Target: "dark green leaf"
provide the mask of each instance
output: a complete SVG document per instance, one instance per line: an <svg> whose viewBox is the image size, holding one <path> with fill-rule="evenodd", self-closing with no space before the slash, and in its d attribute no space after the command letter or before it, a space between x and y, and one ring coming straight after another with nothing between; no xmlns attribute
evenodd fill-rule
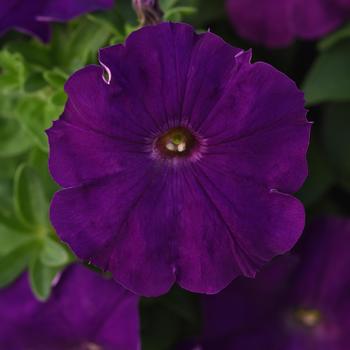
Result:
<svg viewBox="0 0 350 350"><path fill-rule="evenodd" d="M61 89L63 90L64 85L68 77L66 73L65 73L61 70L57 68L52 69L54 70L49 71L45 71L43 75L44 79L53 87L57 89Z"/></svg>
<svg viewBox="0 0 350 350"><path fill-rule="evenodd" d="M337 44L341 41L345 39L350 39L350 23L331 34L324 39L319 43L319 49L322 50L327 50L331 48L333 46Z"/></svg>
<svg viewBox="0 0 350 350"><path fill-rule="evenodd" d="M93 56L95 62L97 59L98 49L104 47L112 33L109 28L96 21L89 20L88 16L77 21L72 23L64 30L61 28L57 27L51 44L53 57L57 66L70 73L86 65Z"/></svg>
<svg viewBox="0 0 350 350"><path fill-rule="evenodd" d="M329 101L345 101L350 100L350 41L342 41L328 50L321 53L316 60L307 76L303 86L307 103L311 105Z"/></svg>
<svg viewBox="0 0 350 350"><path fill-rule="evenodd" d="M5 180L7 186L9 183L10 185L9 181L13 181L14 176L15 172L18 167L26 158L27 155L26 152L22 153L18 154L20 155L3 158L1 157L0 176L0 182ZM11 183L9 190L10 188L10 190L12 194L13 187ZM0 206L1 208L1 204L0 202Z"/></svg>
<svg viewBox="0 0 350 350"><path fill-rule="evenodd" d="M24 270L29 263L34 251L35 247L32 243L23 245L14 250L10 253L4 256L0 256L0 289L6 286L15 280Z"/></svg>
<svg viewBox="0 0 350 350"><path fill-rule="evenodd" d="M141 311L142 341L144 350L158 350L172 349L174 345L179 338L185 338L199 329L198 304L198 300L196 295L187 292L175 286L168 294L158 298L147 298L142 299L140 307Z"/></svg>
<svg viewBox="0 0 350 350"><path fill-rule="evenodd" d="M350 104L335 104L328 107L325 114L322 132L325 146L328 157L335 170L335 173L338 179L346 188L350 190Z"/></svg>
<svg viewBox="0 0 350 350"><path fill-rule="evenodd" d="M317 139L314 133L312 140L309 150L308 157L309 175L304 185L298 194L298 196L307 207L313 204L321 198L332 186L335 182L335 178L327 159L324 154L325 152L323 146Z"/></svg>
<svg viewBox="0 0 350 350"><path fill-rule="evenodd" d="M201 1L192 0L190 5L187 2L187 5L194 6L197 8L197 14L191 18L191 22L195 24L195 26L205 30L207 30L209 23L213 21L218 21L222 24L227 18L227 14L225 10L225 0L199 0ZM229 36L232 37L232 33L229 33Z"/></svg>
<svg viewBox="0 0 350 350"><path fill-rule="evenodd" d="M49 47L37 40L18 40L14 41L10 41L6 43L6 48L10 51L14 53L20 53L25 59L26 63L30 63L31 66L43 68L44 67L48 68L52 67L52 63L50 60L49 51Z"/></svg>

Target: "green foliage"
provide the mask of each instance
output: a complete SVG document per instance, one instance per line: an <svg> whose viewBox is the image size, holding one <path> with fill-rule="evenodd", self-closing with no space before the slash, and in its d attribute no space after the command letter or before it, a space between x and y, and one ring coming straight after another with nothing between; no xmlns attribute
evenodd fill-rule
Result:
<svg viewBox="0 0 350 350"><path fill-rule="evenodd" d="M33 167L27 164L21 164L17 169L14 178L14 185L13 210L4 211L0 216L0 287L5 287L21 274L25 269L29 267L31 285L35 294L40 300L44 300L49 296L52 280L58 271L71 262L73 258L67 247L60 242L53 231L48 218L49 198L48 194L51 190L47 189L41 177Z"/></svg>
<svg viewBox="0 0 350 350"><path fill-rule="evenodd" d="M308 155L309 175L303 187L299 193L298 196L303 202L305 206L309 207L315 203L330 190L332 186L335 182L335 177L324 153L324 148L322 144L318 139L316 133L313 136Z"/></svg>
<svg viewBox="0 0 350 350"><path fill-rule="evenodd" d="M344 40L348 40L350 37L350 23L349 23L343 27L339 30L331 34L320 42L318 46L320 50L327 50L331 48L333 46Z"/></svg>
<svg viewBox="0 0 350 350"><path fill-rule="evenodd" d="M31 241L30 243L24 244L12 250L6 255L0 255L0 288L5 287L16 279L24 270L27 266L35 252L35 246Z"/></svg>
<svg viewBox="0 0 350 350"><path fill-rule="evenodd" d="M40 179L33 168L32 168L24 164L17 169L15 177L14 200L16 214L23 224L29 226L31 225L40 228L48 225L48 215L47 211L48 207L48 200L42 187Z"/></svg>
<svg viewBox="0 0 350 350"><path fill-rule="evenodd" d="M1 94L18 93L23 89L24 84L26 77L26 73L23 58L20 54L16 53L11 53L6 50L0 51L0 72L1 70L0 79L0 88Z"/></svg>
<svg viewBox="0 0 350 350"><path fill-rule="evenodd" d="M6 47L0 51L0 160L3 166L0 172L0 238L0 286L3 287L10 283L25 269L29 267L31 285L34 293L41 301L49 297L51 282L57 272L73 259L72 255L64 244L60 243L49 223L48 214L50 198L57 187L50 178L47 168L47 158L48 146L45 130L50 127L52 120L57 119L63 110L66 99L64 88L65 81L71 73L87 64L97 62L97 49L109 43L117 29L93 15L88 15L66 25L57 24L54 29L53 37L50 45L45 45L34 39L29 40L25 37L6 43ZM11 178L13 178L14 196L12 201L10 197ZM118 40L124 40L122 34Z"/></svg>
<svg viewBox="0 0 350 350"><path fill-rule="evenodd" d="M14 119L4 118L0 118L0 158L14 157L28 150L32 145L32 141L29 136L27 131L21 123Z"/></svg>
<svg viewBox="0 0 350 350"><path fill-rule="evenodd" d="M0 49L0 157L1 164L0 171L0 287L6 287L25 270L29 268L30 283L36 297L41 300L47 299L50 293L52 280L57 273L75 258L65 245L60 242L49 222L48 214L50 200L57 187L52 180L47 170L48 145L45 130L51 126L52 121L58 118L63 111L66 100L64 85L70 74L88 64L97 62L97 53L99 48L114 43L122 42L127 34L138 26L134 17L134 25L130 25L130 4L124 1L125 12L112 11L106 17L99 13L83 16L67 24L55 24L51 42L47 45L25 36L18 35L15 40L7 41Z"/></svg>
<svg viewBox="0 0 350 350"><path fill-rule="evenodd" d="M316 60L307 76L303 87L308 105L312 105L324 102L341 101L345 101L350 100L350 47L350 40L344 40L330 47L326 50L321 52L319 56Z"/></svg>
<svg viewBox="0 0 350 350"><path fill-rule="evenodd" d="M29 274L31 287L35 296L42 301L46 301L50 294L52 284L55 277L60 269L57 267L52 267L43 263L40 259L34 259L30 262L29 269Z"/></svg>
<svg viewBox="0 0 350 350"><path fill-rule="evenodd" d="M82 67L88 63L96 60L98 49L102 47L106 44L113 33L113 29L102 25L98 22L92 20L88 17L84 17L79 21L72 22L69 26L62 28L58 24L55 28L54 34L50 46L50 53L54 64L68 74Z"/></svg>
<svg viewBox="0 0 350 350"><path fill-rule="evenodd" d="M164 20L171 21L180 21L184 19L184 17L192 15L196 13L198 9L193 5L196 5L197 1L195 0L191 1L173 0L162 0L161 2L160 0L161 7L164 13Z"/></svg>
<svg viewBox="0 0 350 350"><path fill-rule="evenodd" d="M43 248L40 253L40 260L43 265L50 267L58 267L66 264L69 260L69 256L65 248L60 244L54 240L50 237L46 237L43 246Z"/></svg>
<svg viewBox="0 0 350 350"><path fill-rule="evenodd" d="M345 104L336 104L328 106L325 112L324 121L322 132L323 140L328 158L333 168L336 175L337 179L344 188L350 191L350 103Z"/></svg>
<svg viewBox="0 0 350 350"><path fill-rule="evenodd" d="M141 304L141 329L143 350L160 350L173 349L179 339L185 339L191 335L199 331L199 327L200 323L199 318L200 313L199 310L198 300L195 295L187 292L175 286L168 294L159 298L142 299Z"/></svg>

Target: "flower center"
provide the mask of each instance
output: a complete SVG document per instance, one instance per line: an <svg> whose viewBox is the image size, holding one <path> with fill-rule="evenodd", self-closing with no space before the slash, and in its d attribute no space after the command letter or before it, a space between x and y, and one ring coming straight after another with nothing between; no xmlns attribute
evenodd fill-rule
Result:
<svg viewBox="0 0 350 350"><path fill-rule="evenodd" d="M192 133L187 129L183 127L176 127L178 128L173 128L168 131L157 139L155 144L156 148L161 156L165 158L185 157L191 155L191 154L195 148L197 141Z"/></svg>
<svg viewBox="0 0 350 350"><path fill-rule="evenodd" d="M296 320L305 327L312 328L316 326L321 322L322 318L320 311L313 309L298 309L295 314Z"/></svg>

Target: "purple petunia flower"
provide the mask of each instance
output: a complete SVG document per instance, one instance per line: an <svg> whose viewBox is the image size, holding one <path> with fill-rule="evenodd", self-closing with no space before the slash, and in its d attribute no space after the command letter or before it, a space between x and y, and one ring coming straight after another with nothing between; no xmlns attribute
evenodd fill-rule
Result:
<svg viewBox="0 0 350 350"><path fill-rule="evenodd" d="M130 350L140 350L138 306L138 297L125 290L112 280L107 280L96 273L79 265L73 265L63 272L48 302L42 303L36 300L30 290L26 275L24 275L8 288L0 291L0 339L1 349L12 350Z"/></svg>
<svg viewBox="0 0 350 350"><path fill-rule="evenodd" d="M240 35L245 38L270 47L282 47L291 44L296 38L309 39L316 39L321 37L334 30L346 20L350 18L350 0L247 0L227 0L227 6L229 14L235 27Z"/></svg>
<svg viewBox="0 0 350 350"><path fill-rule="evenodd" d="M149 296L165 294L176 280L185 289L197 292L217 293L239 275L254 276L257 270L274 256L290 250L300 236L304 226L304 209L300 202L288 194L297 191L307 175L306 152L309 140L310 124L306 121L303 95L289 78L265 63L250 64L251 54L232 47L212 33L196 35L190 25L165 23L143 28L130 35L125 44L102 49L99 54L102 67L91 65L75 73L66 84L68 100L64 113L48 132L50 147L50 170L56 181L65 188L55 195L51 208L51 220L61 238L68 243L78 256L112 272L115 279L132 291Z"/></svg>
<svg viewBox="0 0 350 350"><path fill-rule="evenodd" d="M77 16L87 12L91 12L96 10L109 8L113 6L114 0L33 0L3 0L0 4L0 34L12 28L34 35L44 41L48 41L50 34L49 22L54 21L67 21Z"/></svg>
<svg viewBox="0 0 350 350"><path fill-rule="evenodd" d="M345 350L350 348L350 274L349 270L350 258L349 252L350 230L350 220L336 218L325 218L314 223L309 231L305 233L307 239L299 256L286 256L278 259L258 275L255 280L239 279L220 294L213 296L207 296L203 299L205 323L203 341L196 349L207 350L260 350Z"/></svg>

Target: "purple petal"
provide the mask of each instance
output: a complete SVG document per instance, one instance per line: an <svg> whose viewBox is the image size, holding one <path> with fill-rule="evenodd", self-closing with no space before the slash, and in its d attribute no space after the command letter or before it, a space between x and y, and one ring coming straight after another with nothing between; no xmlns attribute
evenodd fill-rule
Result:
<svg viewBox="0 0 350 350"><path fill-rule="evenodd" d="M345 12L337 1L317 0L309 0L306 4L304 0L227 0L227 8L233 24L240 35L245 38L258 43L271 47L282 47L291 44L296 38L311 39L317 39L337 28L345 19L349 18L350 13Z"/></svg>
<svg viewBox="0 0 350 350"><path fill-rule="evenodd" d="M197 114L203 115L221 92L217 88L217 84L221 84L226 78L227 72L234 62L233 58L240 50L232 47L215 35L211 33L196 35L191 26L183 24L164 23L155 27L150 26L134 33L126 40L125 47L119 46L104 49L100 51L100 60L111 72L111 81L136 98L142 102L144 110L149 114L148 119L153 118L150 122L159 130L176 125L176 122L184 121ZM202 109L195 112L188 109L195 106ZM210 55L210 60L206 59Z"/></svg>
<svg viewBox="0 0 350 350"><path fill-rule="evenodd" d="M37 18L42 21L67 21L71 19L84 13L91 12L98 10L107 9L113 6L115 0L48 0L45 7L39 12Z"/></svg>
<svg viewBox="0 0 350 350"><path fill-rule="evenodd" d="M293 1L265 0L228 0L227 2L229 15L230 15L232 22L241 37L269 46L284 46L289 44L294 38L294 31L293 24L289 19L289 15L293 7Z"/></svg>
<svg viewBox="0 0 350 350"><path fill-rule="evenodd" d="M330 217L316 220L308 229L297 251L298 255L279 258L258 274L255 280L238 279L222 292L214 296L203 297L204 329L201 342L203 350L212 350L216 349L229 350L281 349L294 350L345 350L349 344L350 319L349 314L350 307L349 284L350 279L348 246L350 231L350 221L345 219ZM319 319L306 321L297 314L298 310L319 312Z"/></svg>
<svg viewBox="0 0 350 350"><path fill-rule="evenodd" d="M295 18L295 31L297 36L306 39L312 39L319 38L334 30L344 21L345 15L332 1L316 0L309 0L306 7L304 0L297 0L295 6L294 13L299 14L293 18Z"/></svg>
<svg viewBox="0 0 350 350"><path fill-rule="evenodd" d="M16 281L14 285L0 292L0 305L2 312L0 318L0 344L10 350L34 350L84 349L89 343L98 345L107 350L139 349L138 318L137 304L138 298L125 290L111 280L106 280L97 274L81 266L76 265L69 268L63 273L48 302L44 303L37 301L31 293L26 276Z"/></svg>
<svg viewBox="0 0 350 350"><path fill-rule="evenodd" d="M0 2L0 34L2 34L13 28L26 33L33 35L46 42L49 38L50 34L49 24L45 23L38 22L35 17L42 7L45 6L45 0L39 0L32 3L27 1L15 0L9 0Z"/></svg>
<svg viewBox="0 0 350 350"><path fill-rule="evenodd" d="M199 130L207 140L208 155L207 162L228 172L232 172L244 178L249 178L258 183L264 183L270 187L286 192L293 193L299 189L307 176L307 162L305 157L309 142L310 124L306 121L303 95L291 80L267 64L261 63L251 64L240 55L241 65L229 78L228 88L203 122Z"/></svg>
<svg viewBox="0 0 350 350"><path fill-rule="evenodd" d="M146 295L155 295L165 293L174 282L173 264L170 248L171 243L170 237L175 234L173 223L175 219L169 202L173 200L169 195L165 186L166 175L154 169L141 167L133 172L123 172L118 175L81 187L64 190L56 194L51 207L51 219L55 227L60 233L63 240L68 242L79 257L92 261L105 269L111 270L118 281L134 291ZM66 202L72 203L68 209Z"/></svg>
<svg viewBox="0 0 350 350"><path fill-rule="evenodd" d="M300 202L291 196L267 189L248 180L244 180L232 175L228 175L217 168L202 164L194 170L195 182L192 186L201 189L201 205L197 202L198 212L203 212L203 216L192 214L189 218L193 219L195 229L198 224L198 231L202 236L202 240L206 240L210 247L216 239L221 241L226 248L230 247L232 252L235 270L246 276L253 277L258 269L273 257L286 252L290 250L299 238L304 226L304 209ZM228 265L216 266L218 272L228 271ZM210 217L212 224L205 222L203 226L203 217ZM219 252L209 251L207 255L210 258ZM210 268L206 265L207 269L203 269L203 275L210 273ZM215 233L207 237L204 228ZM200 237L194 237L192 242L201 242ZM230 237L231 245L226 244L225 237ZM187 198L187 203L195 202L194 198ZM196 266L193 261L187 263L192 266ZM191 276L195 281L200 277ZM201 258L206 262L205 255ZM186 236L187 240L191 242L190 238ZM187 230L189 236L191 231Z"/></svg>
<svg viewBox="0 0 350 350"><path fill-rule="evenodd" d="M33 35L45 42L49 41L50 35L50 29L49 24L43 22L58 21L66 21L84 13L94 11L100 9L106 9L113 6L113 0L37 0L33 1L25 0L7 0L1 1L0 8L0 34L4 33L9 30L13 29Z"/></svg>

